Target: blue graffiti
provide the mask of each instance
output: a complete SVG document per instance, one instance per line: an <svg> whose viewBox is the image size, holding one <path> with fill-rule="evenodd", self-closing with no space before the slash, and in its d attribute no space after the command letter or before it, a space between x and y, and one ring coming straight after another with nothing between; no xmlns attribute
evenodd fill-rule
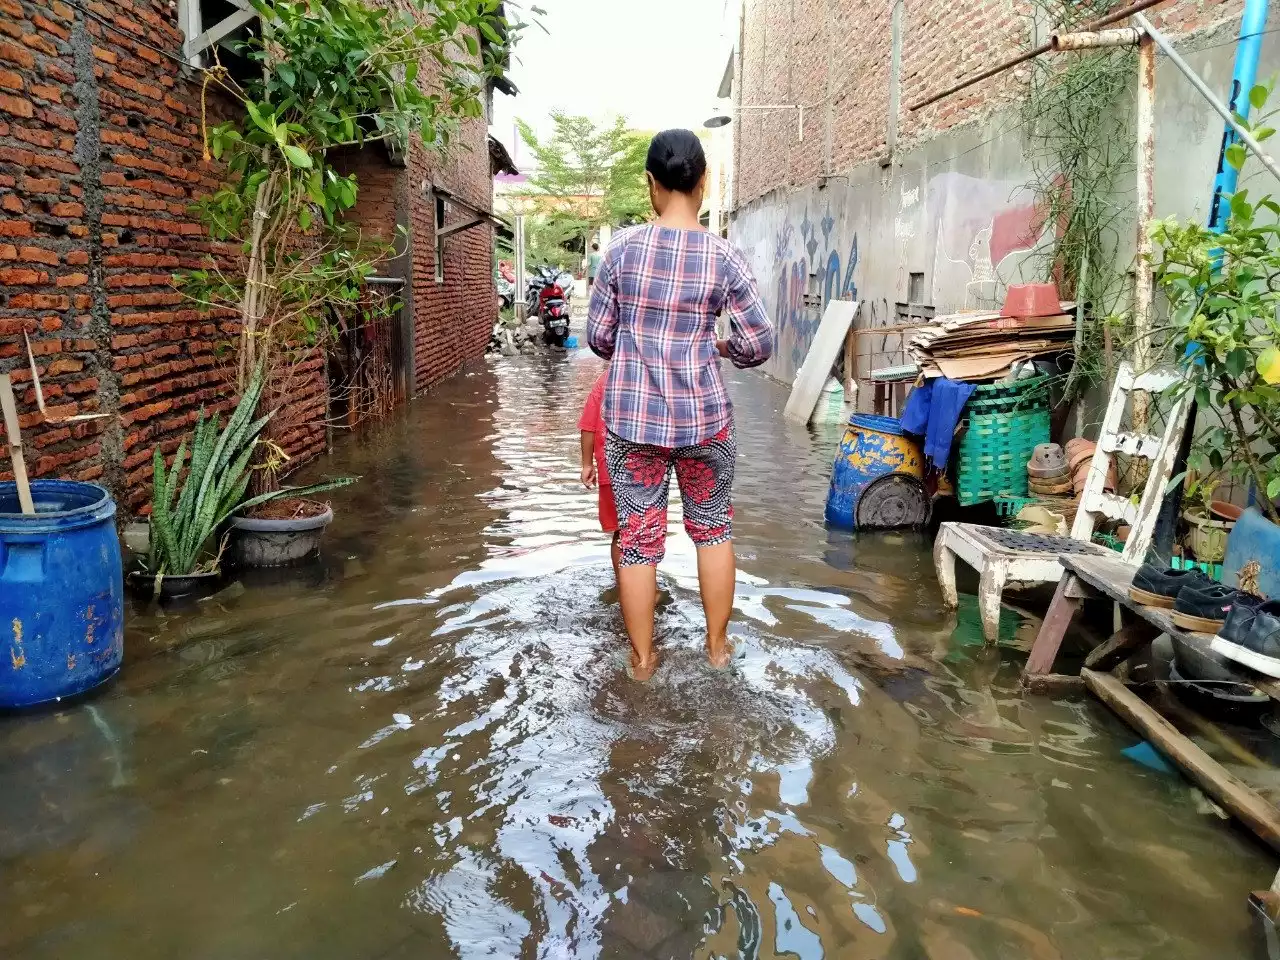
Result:
<svg viewBox="0 0 1280 960"><path fill-rule="evenodd" d="M854 279L854 271L858 262L858 239L855 233L853 238L842 278L840 257L837 251L832 249L828 258L823 287L824 303L834 299L857 300L857 288Z"/></svg>
<svg viewBox="0 0 1280 960"><path fill-rule="evenodd" d="M808 235L810 249L808 258L790 259L791 238L795 235L789 224L777 237L775 253L780 254L775 261L778 267L776 321L778 344L790 341L790 356L792 367L799 370L821 322L820 312L805 305L804 298L809 273L808 264L813 261L824 303L834 299L857 299L857 288L854 275L859 259L857 235L853 236L848 255L843 261L837 249L830 248L824 260L816 257L816 233L809 224L807 217L801 232ZM829 214L821 225L829 245Z"/></svg>

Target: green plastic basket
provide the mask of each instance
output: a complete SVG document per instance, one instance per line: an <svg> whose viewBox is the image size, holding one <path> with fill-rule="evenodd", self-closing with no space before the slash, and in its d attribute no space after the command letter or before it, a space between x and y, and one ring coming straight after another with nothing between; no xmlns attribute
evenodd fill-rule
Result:
<svg viewBox="0 0 1280 960"><path fill-rule="evenodd" d="M1037 377L1010 384L995 384L977 387L966 406L968 428L961 441L958 453L956 490L958 503L967 506L1000 498L1026 498L1029 491L1026 467L1035 446L1050 440L1050 423L1046 377Z"/></svg>

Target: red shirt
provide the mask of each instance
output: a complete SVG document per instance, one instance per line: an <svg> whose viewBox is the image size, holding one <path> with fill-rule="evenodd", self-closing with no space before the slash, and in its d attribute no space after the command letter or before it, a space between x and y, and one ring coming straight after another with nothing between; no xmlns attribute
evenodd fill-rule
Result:
<svg viewBox="0 0 1280 960"><path fill-rule="evenodd" d="M602 415L603 396L608 372L601 374L594 384L588 396L578 423L579 431L594 433L594 454L597 467L598 481L601 486L609 485L610 481L605 458L605 426Z"/></svg>

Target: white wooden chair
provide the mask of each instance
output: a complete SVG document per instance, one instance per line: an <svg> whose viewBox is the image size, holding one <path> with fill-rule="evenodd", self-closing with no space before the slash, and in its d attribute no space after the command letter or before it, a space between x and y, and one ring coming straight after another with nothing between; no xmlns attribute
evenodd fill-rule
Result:
<svg viewBox="0 0 1280 960"><path fill-rule="evenodd" d="M945 606L953 609L958 606L954 565L958 557L980 574L978 601L984 635L991 644L997 640L1002 593L1008 583L1027 584L1059 581L1064 571L1058 557L1065 553L1113 553L1091 539L1099 517L1127 523L1131 529L1121 559L1130 564L1141 565L1150 546L1158 513L1186 424L1190 393L1184 390L1173 401L1162 436L1125 432L1121 429L1127 404L1137 390L1158 395L1181 381L1180 373L1164 367L1135 375L1129 363L1122 363L1111 395L1081 501L1069 537L1023 533L998 527L952 522L942 524L934 545L934 560ZM1119 453L1151 461L1141 500L1137 503L1104 490L1112 457Z"/></svg>

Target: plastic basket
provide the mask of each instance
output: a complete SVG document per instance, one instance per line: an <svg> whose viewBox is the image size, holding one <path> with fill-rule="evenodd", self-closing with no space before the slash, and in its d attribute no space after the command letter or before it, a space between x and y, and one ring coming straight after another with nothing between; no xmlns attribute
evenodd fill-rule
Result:
<svg viewBox="0 0 1280 960"><path fill-rule="evenodd" d="M968 428L961 441L958 453L956 494L959 504L966 506L1002 498L1027 498L1029 490L1026 466L1036 445L1050 441L1050 429L1047 378L1037 377L1009 384L995 384L977 387L966 406Z"/></svg>

